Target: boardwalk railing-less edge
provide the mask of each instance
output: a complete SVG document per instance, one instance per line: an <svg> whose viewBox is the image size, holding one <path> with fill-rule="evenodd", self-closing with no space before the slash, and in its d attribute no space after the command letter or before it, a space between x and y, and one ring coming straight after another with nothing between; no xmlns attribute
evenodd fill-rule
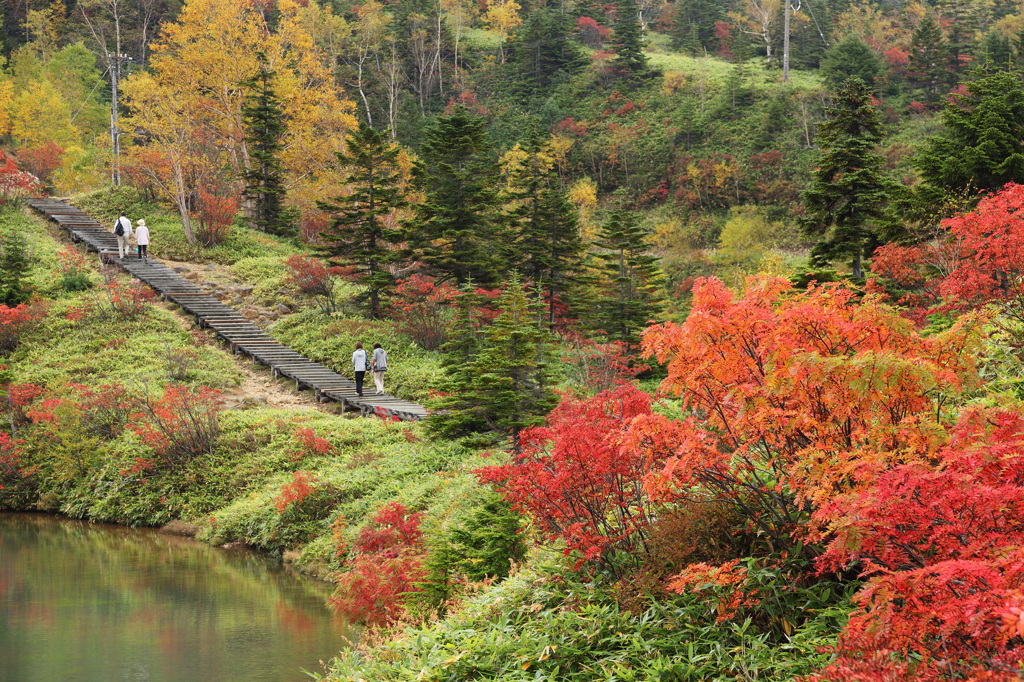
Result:
<svg viewBox="0 0 1024 682"><path fill-rule="evenodd" d="M357 396L354 382L345 377L275 341L267 332L253 324L234 309L206 293L171 269L150 259L146 262L138 261L135 256L119 261L116 236L93 218L64 202L47 198L26 199L27 204L44 215L70 234L72 241L85 243L89 249L96 251L104 261L122 268L152 288L159 294L193 315L201 328L210 328L229 345L232 353L249 355L254 362L268 366L274 377L284 376L294 380L297 390L311 389L320 403L330 400L342 403L342 409L357 409L364 416L382 413L404 420L421 420L428 414L423 406L387 395L371 395Z"/></svg>

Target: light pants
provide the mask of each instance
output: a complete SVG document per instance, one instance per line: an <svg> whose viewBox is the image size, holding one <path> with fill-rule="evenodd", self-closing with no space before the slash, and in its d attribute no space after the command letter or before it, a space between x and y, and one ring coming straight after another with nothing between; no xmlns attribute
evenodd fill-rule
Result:
<svg viewBox="0 0 1024 682"><path fill-rule="evenodd" d="M385 370L373 372L376 389L379 393L384 393L384 380Z"/></svg>
<svg viewBox="0 0 1024 682"><path fill-rule="evenodd" d="M130 253L129 235L116 235L117 239L119 254L119 256L122 260L126 255Z"/></svg>

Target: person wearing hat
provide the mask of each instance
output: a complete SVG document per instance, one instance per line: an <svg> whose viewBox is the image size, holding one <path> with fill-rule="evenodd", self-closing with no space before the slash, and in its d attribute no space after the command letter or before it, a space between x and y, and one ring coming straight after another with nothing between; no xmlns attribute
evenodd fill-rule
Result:
<svg viewBox="0 0 1024 682"><path fill-rule="evenodd" d="M147 250L150 240L150 235L144 219L138 219L135 234L139 261L144 260L148 263L148 255Z"/></svg>
<svg viewBox="0 0 1024 682"><path fill-rule="evenodd" d="M123 260L126 254L130 254L130 245L129 240L132 235L132 228L131 221L122 212L115 223L114 234L117 239L119 255L119 259Z"/></svg>

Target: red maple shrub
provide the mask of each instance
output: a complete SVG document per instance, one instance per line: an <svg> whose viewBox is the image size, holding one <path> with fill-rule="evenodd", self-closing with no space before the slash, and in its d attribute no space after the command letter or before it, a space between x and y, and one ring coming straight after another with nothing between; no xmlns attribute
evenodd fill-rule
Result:
<svg viewBox="0 0 1024 682"><path fill-rule="evenodd" d="M232 197L222 196L200 189L198 194L195 214L199 223L196 233L197 238L204 247L211 247L223 243L228 236L236 214L238 210L238 200Z"/></svg>
<svg viewBox="0 0 1024 682"><path fill-rule="evenodd" d="M296 471L293 475L293 480L282 487L274 502L275 509L280 513L284 513L291 505L301 506L302 502L314 493L319 480L313 473L301 471Z"/></svg>
<svg viewBox="0 0 1024 682"><path fill-rule="evenodd" d="M309 256L297 256L290 256L286 262L288 269L288 283L300 291L304 295L312 297L323 311L329 313L334 312L338 309L337 286L341 280L350 276L353 271L337 266L329 266L319 259Z"/></svg>
<svg viewBox="0 0 1024 682"><path fill-rule="evenodd" d="M0 353L6 353L15 349L23 336L36 326L46 313L43 306L34 304L22 304L11 307L0 304Z"/></svg>
<svg viewBox="0 0 1024 682"><path fill-rule="evenodd" d="M858 303L855 293L834 285L816 288L797 296L791 284L782 279L750 278L744 295L736 298L718 279L703 279L695 284L693 309L684 324L667 323L649 328L644 336L644 352L669 366L660 390L679 397L685 412L694 415L682 422L655 414L635 422L630 436L638 449L650 438L673 438L681 445L649 485L669 497L696 487L736 506L758 532L777 548L793 547L807 532L801 524L805 514L834 495L869 484L871 479L857 474L875 465L886 465L919 441L927 439L944 425L942 404L978 382L974 361L979 329L969 317L945 333L929 337L919 336L909 322L870 294Z"/></svg>
<svg viewBox="0 0 1024 682"><path fill-rule="evenodd" d="M11 198L29 196L39 191L39 182L37 178L29 173L19 170L13 159L0 150L0 206L6 205Z"/></svg>
<svg viewBox="0 0 1024 682"><path fill-rule="evenodd" d="M422 347L428 350L437 350L446 342L450 333L453 318L451 306L458 292L447 284L436 284L434 279L418 274L414 274L399 282L392 295L389 313L396 322L400 331L414 340Z"/></svg>
<svg viewBox="0 0 1024 682"><path fill-rule="evenodd" d="M18 150L18 155L26 170L37 177L42 182L49 183L53 172L60 167L61 157L65 150L50 140L36 148L25 148Z"/></svg>
<svg viewBox="0 0 1024 682"><path fill-rule="evenodd" d="M850 682L898 674L886 679L929 680L966 678L976 668L1012 673L1020 664L1024 634L1019 617L1024 600L1024 415L1020 411L994 408L970 408L950 430L948 440L935 449L922 442L923 456L887 469L873 466L873 485L830 500L817 511L832 529L827 550L817 563L822 573L857 565L869 579L855 599L858 606L840 638L837 660L822 673L821 679ZM892 666L893 653L901 661L914 661L913 665Z"/></svg>
<svg viewBox="0 0 1024 682"><path fill-rule="evenodd" d="M602 343L573 334L566 339L569 350L563 355L562 360L569 369L571 377L589 392L601 392L630 381L643 371L644 367L635 365L632 359L626 352L626 345L616 340Z"/></svg>
<svg viewBox="0 0 1024 682"><path fill-rule="evenodd" d="M360 533L352 548L356 555L352 561L350 570L337 576L337 588L330 602L349 620L377 626L395 623L403 614L406 596L418 590L416 584L424 579L426 572L423 566L423 533L420 528L421 514L411 512L398 502L387 504Z"/></svg>
<svg viewBox="0 0 1024 682"><path fill-rule="evenodd" d="M326 439L316 436L313 428L306 428L298 429L294 432L293 436L295 443L292 453L293 460L300 460L306 457L330 455L334 450L333 446Z"/></svg>
<svg viewBox="0 0 1024 682"><path fill-rule="evenodd" d="M205 387L194 389L184 386L168 386L160 399L147 395L138 400L137 420L129 426L148 447L152 448L158 459L152 462L138 463L143 469L160 468L173 468L184 464L200 455L212 453L221 432L217 416L221 406L219 391Z"/></svg>
<svg viewBox="0 0 1024 682"><path fill-rule="evenodd" d="M645 485L647 477L662 467L665 459L674 453L676 444L656 436L642 449L627 441L628 430L635 419L652 416L650 396L632 385L624 385L603 392L590 399L564 398L548 416L548 426L528 429L521 433L522 450L509 464L480 469L477 473L482 481L493 485L518 511L531 514L535 522L548 539L564 541L565 554L576 554L577 568L588 562L614 570L620 568L618 559L628 554L635 565L641 560L656 506Z"/></svg>
<svg viewBox="0 0 1024 682"><path fill-rule="evenodd" d="M13 437L7 433L0 430L0 508L4 507L5 498L16 493L27 478L31 476L33 470L24 466L23 462L24 452L23 447L24 441Z"/></svg>
<svg viewBox="0 0 1024 682"><path fill-rule="evenodd" d="M901 294L898 302L910 308L912 318L921 319L928 314L940 312L962 313L990 303L1001 303L1005 312L1024 321L1024 215L1024 185L1009 183L1001 190L982 199L974 210L942 221L943 230L926 243L910 246L891 244L879 248L872 257L872 271L882 277L883 285Z"/></svg>

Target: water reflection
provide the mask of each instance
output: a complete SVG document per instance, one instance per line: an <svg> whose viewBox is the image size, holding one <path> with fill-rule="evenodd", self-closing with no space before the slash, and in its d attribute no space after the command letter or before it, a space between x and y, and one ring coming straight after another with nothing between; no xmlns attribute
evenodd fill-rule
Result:
<svg viewBox="0 0 1024 682"><path fill-rule="evenodd" d="M350 632L343 621L323 606L327 586L288 574L275 562L250 552L218 550L189 540L147 531L58 519L44 515L0 514L0 682L217 681L277 681L309 680L302 670L318 670L343 647Z"/></svg>

